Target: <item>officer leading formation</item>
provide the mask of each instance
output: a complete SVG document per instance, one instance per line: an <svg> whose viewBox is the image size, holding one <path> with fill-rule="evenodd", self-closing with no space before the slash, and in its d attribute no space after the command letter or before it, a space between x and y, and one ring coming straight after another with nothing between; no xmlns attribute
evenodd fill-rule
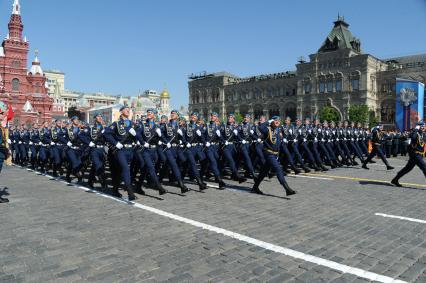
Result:
<svg viewBox="0 0 426 283"><path fill-rule="evenodd" d="M373 157L379 156L388 170L394 169L387 160L391 155L409 155L408 163L390 183L401 187L399 180L417 165L426 176L425 153L425 127L423 122L419 122L415 129L409 132L385 132L380 124L370 130L368 124L327 121L296 120L293 124L290 118L286 118L283 124L277 115L269 121L263 116L253 123L250 115L245 115L241 123L237 125L234 114L228 115L225 123L220 121L217 113L212 112L208 121L195 112L191 114L189 122L182 117L177 110L172 110L169 118L164 116L157 120L157 110L149 109L144 117L134 122L129 119L130 109L123 105L119 120L107 125L100 113L94 114L94 122L90 125L74 117L67 121L56 120L52 123L12 126L8 136L6 127L0 127L0 172L4 161L10 155L16 165L27 166L44 174L50 172L55 177L63 176L67 182L72 182L74 178L81 184L86 177L88 186L116 197L122 197L119 188L126 190L130 201L137 199L136 194L145 195L144 187L152 187L161 195L168 193L163 186L167 178L168 185L178 185L182 194L189 192L187 182L197 183L199 190L207 190L206 180L214 180L221 191L227 187L224 176L240 183L253 178L252 193L263 194L260 185L265 177L277 177L287 196L296 194L285 179L286 174L316 171L326 171L339 167L360 165L368 171L368 163L375 163ZM0 102L0 115L4 116L7 106ZM8 201L0 196L0 202Z"/></svg>

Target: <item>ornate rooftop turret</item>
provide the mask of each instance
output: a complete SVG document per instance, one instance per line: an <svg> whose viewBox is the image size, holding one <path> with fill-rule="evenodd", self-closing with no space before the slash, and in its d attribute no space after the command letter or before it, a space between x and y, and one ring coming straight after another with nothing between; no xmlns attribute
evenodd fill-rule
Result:
<svg viewBox="0 0 426 283"><path fill-rule="evenodd" d="M361 44L360 40L353 36L349 29L348 30L349 25L342 16L338 15L338 19L334 22L334 26L322 45L318 51L319 52L323 52L334 51L340 49L351 49L356 52L361 53Z"/></svg>

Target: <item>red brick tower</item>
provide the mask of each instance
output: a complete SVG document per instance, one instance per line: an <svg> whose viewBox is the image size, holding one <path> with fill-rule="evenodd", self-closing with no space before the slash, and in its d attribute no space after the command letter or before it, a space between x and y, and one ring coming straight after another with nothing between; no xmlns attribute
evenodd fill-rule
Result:
<svg viewBox="0 0 426 283"><path fill-rule="evenodd" d="M12 106L15 112L15 117L14 122L25 123L30 123L36 121L40 122L51 119L51 110L53 99L48 96L45 84L46 78L40 66L37 53L30 71L27 70L29 46L27 39L22 37L23 27L20 11L20 5L19 0L14 0L12 14L8 26L9 31L0 48L0 100Z"/></svg>

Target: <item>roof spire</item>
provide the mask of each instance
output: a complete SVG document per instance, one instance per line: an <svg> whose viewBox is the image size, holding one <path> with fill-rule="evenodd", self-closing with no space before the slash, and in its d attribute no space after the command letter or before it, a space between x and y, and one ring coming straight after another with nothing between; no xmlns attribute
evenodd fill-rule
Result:
<svg viewBox="0 0 426 283"><path fill-rule="evenodd" d="M16 15L20 15L20 5L19 0L14 0L12 14Z"/></svg>

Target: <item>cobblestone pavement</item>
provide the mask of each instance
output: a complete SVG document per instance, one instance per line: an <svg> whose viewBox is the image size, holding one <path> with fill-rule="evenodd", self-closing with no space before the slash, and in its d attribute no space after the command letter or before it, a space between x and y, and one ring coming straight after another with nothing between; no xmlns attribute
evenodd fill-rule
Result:
<svg viewBox="0 0 426 283"><path fill-rule="evenodd" d="M417 168L401 181L409 184L407 188L396 188L387 183L401 167L389 172L379 161L368 171L357 167L333 170L326 173L287 177L289 185L299 193L287 199L276 178L263 181L261 188L267 195L261 196L248 193L252 181L239 185L230 181L231 188L222 192L213 188L199 193L194 185L187 195L181 195L177 187L166 187L172 193L159 197L156 191L147 189L148 196L140 196L136 205L110 198L16 167L5 167L1 177L1 186L8 186L10 204L0 204L0 282L362 282L375 281L370 275L384 275L375 279L383 282L391 278L409 282L426 282L426 223L415 219L426 220L426 183L424 177ZM375 213L407 217L415 220L383 217ZM391 165L404 166L404 160L390 159ZM349 267L344 274L338 266ZM238 233L229 237L223 231ZM296 254L284 255L282 249Z"/></svg>

